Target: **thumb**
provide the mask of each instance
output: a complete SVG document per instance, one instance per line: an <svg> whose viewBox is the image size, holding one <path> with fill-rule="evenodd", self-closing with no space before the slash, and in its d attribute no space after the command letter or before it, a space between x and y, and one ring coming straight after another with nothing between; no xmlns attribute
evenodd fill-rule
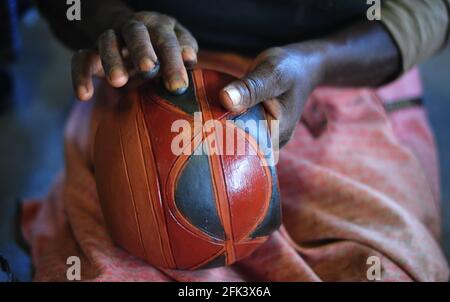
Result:
<svg viewBox="0 0 450 302"><path fill-rule="evenodd" d="M289 82L279 66L273 64L267 61L265 61L255 67L247 76L240 80L235 81L223 88L220 94L221 104L228 110L234 112L239 112L255 105L259 103L279 96L289 89Z"/></svg>

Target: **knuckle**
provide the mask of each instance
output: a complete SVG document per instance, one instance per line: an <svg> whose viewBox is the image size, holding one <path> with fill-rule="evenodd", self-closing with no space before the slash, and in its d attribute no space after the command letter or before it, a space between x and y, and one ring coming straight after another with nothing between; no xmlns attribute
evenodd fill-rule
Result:
<svg viewBox="0 0 450 302"><path fill-rule="evenodd" d="M269 56L282 57L286 55L287 55L287 50L285 48L281 47L273 47L267 50L266 51L267 55Z"/></svg>
<svg viewBox="0 0 450 302"><path fill-rule="evenodd" d="M134 20L129 20L123 25L122 30L121 30L123 34L129 34L138 31L140 31L146 28L144 24L140 21Z"/></svg>
<svg viewBox="0 0 450 302"><path fill-rule="evenodd" d="M175 26L176 22L176 20L172 17L168 15L162 14L159 15L160 21L160 22L164 23L168 25Z"/></svg>
<svg viewBox="0 0 450 302"><path fill-rule="evenodd" d="M176 38L175 34L172 28L164 27L157 27L159 28L155 28L151 35L151 38L154 46L158 48L164 49L171 49L178 46L178 42Z"/></svg>
<svg viewBox="0 0 450 302"><path fill-rule="evenodd" d="M150 12L144 11L142 11L135 14L134 15L132 19L138 21L145 23L150 21L156 18L157 13Z"/></svg>
<svg viewBox="0 0 450 302"><path fill-rule="evenodd" d="M271 56L266 59L264 63L270 74L270 78L272 83L277 84L274 88L278 87L280 89L284 91L291 88L293 84L293 73L295 68L293 68L291 63L283 57L275 56ZM281 92L283 91L278 91Z"/></svg>
<svg viewBox="0 0 450 302"><path fill-rule="evenodd" d="M273 63L274 64L281 65L288 60L291 55L289 51L282 47L274 47L269 49L268 49L262 53L261 54L260 56L262 57L264 61L269 61Z"/></svg>
<svg viewBox="0 0 450 302"><path fill-rule="evenodd" d="M284 68L281 67L281 65L277 65L272 71L272 76L274 83L278 84L279 89L280 89L283 91L287 90L286 89L286 84L284 83L289 83L288 78Z"/></svg>
<svg viewBox="0 0 450 302"><path fill-rule="evenodd" d="M143 22L145 24L149 26L155 27L156 26L170 26L174 27L176 23L175 19L172 17L164 14L153 12L139 12L134 15L133 19L137 21Z"/></svg>
<svg viewBox="0 0 450 302"><path fill-rule="evenodd" d="M255 77L250 76L246 78L243 81L249 93L249 100L251 104L250 105L256 102L259 98L263 89L264 89L264 83L259 79Z"/></svg>
<svg viewBox="0 0 450 302"><path fill-rule="evenodd" d="M279 81L283 79L284 71L283 65L279 62L278 58L270 57L266 62L272 76L273 77L274 77L276 81Z"/></svg>
<svg viewBox="0 0 450 302"><path fill-rule="evenodd" d="M142 19L147 17L152 14L152 12L142 11L135 13L133 17L133 19L142 20Z"/></svg>
<svg viewBox="0 0 450 302"><path fill-rule="evenodd" d="M156 40L156 44L158 48L160 48L161 51L164 52L171 54L175 52L178 52L179 46L176 41L172 39L168 39L164 37L160 37L160 38Z"/></svg>

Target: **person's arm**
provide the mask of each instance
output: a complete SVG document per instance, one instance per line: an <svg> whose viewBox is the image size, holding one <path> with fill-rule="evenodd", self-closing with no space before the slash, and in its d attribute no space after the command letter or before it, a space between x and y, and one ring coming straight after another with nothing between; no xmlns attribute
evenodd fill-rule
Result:
<svg viewBox="0 0 450 302"><path fill-rule="evenodd" d="M381 21L387 28L400 51L402 62L402 69L405 71L422 62L446 46L450 38L450 28L449 24L450 6L450 0L390 0L383 2L381 13Z"/></svg>
<svg viewBox="0 0 450 302"><path fill-rule="evenodd" d="M395 78L401 72L401 61L399 52L394 42L384 26L377 22L362 21L334 34L315 40L307 41L270 49L260 54L256 59L248 75L243 79L233 82L222 90L221 97L222 103L228 110L238 112L262 102L272 115L280 121L280 146L284 145L290 138L300 117L305 102L312 91L318 86L324 85L343 86L378 86Z"/></svg>
<svg viewBox="0 0 450 302"><path fill-rule="evenodd" d="M250 72L244 79L234 82L223 89L221 96L222 104L231 111L240 111L263 101L265 106L280 123L280 145L284 145L290 138L300 117L304 105L310 93L319 85L347 86L378 86L394 79L402 73L435 53L446 45L449 39L449 20L450 0L391 0L383 2L381 14L382 22L362 21L336 33L322 38L270 49L258 56Z"/></svg>

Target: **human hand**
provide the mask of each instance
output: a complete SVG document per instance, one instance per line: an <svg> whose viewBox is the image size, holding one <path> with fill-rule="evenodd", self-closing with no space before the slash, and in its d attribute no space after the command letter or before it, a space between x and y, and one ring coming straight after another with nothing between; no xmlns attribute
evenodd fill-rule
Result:
<svg viewBox="0 0 450 302"><path fill-rule="evenodd" d="M172 17L154 12L141 12L125 17L100 35L97 39L97 49L82 49L74 55L72 61L72 81L77 98L84 101L91 99L94 93L93 76L105 77L111 86L118 88L127 84L133 75L138 75L142 78L146 79L155 77L161 68L162 76L167 89L174 94L182 94L188 87L188 76L185 66L193 66L197 61L198 45L194 37Z"/></svg>
<svg viewBox="0 0 450 302"><path fill-rule="evenodd" d="M221 92L221 101L223 106L231 112L240 112L262 102L266 109L279 123L278 137L272 137L272 140L278 140L280 146L285 145L289 140L299 120L304 104L315 87L322 81L322 58L320 52L306 44L295 44L284 47L271 48L261 53L254 61L249 72L245 77L226 86Z"/></svg>

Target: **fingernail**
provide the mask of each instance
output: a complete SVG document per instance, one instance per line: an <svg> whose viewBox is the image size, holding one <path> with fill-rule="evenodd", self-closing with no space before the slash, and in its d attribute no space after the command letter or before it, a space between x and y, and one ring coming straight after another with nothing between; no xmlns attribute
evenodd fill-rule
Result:
<svg viewBox="0 0 450 302"><path fill-rule="evenodd" d="M153 70L155 66L154 62L148 58L144 57L140 62L139 67L141 72L147 72Z"/></svg>
<svg viewBox="0 0 450 302"><path fill-rule="evenodd" d="M144 72L142 72L141 75L144 79L150 79L155 77L158 73L160 69L160 65L158 61L155 64L154 62L154 66L151 70Z"/></svg>
<svg viewBox="0 0 450 302"><path fill-rule="evenodd" d="M191 47L183 47L182 52L183 59L189 61L196 61L197 57L195 50Z"/></svg>
<svg viewBox="0 0 450 302"><path fill-rule="evenodd" d="M187 85L185 81L181 79L173 79L166 83L166 85L167 89L171 92L177 95L183 94L187 89Z"/></svg>
<svg viewBox="0 0 450 302"><path fill-rule="evenodd" d="M88 94L88 92L89 92L87 87L83 85L79 85L77 88L77 95L80 99L84 99Z"/></svg>
<svg viewBox="0 0 450 302"><path fill-rule="evenodd" d="M126 77L125 73L122 68L114 67L110 72L110 79L114 81L119 80L125 77Z"/></svg>
<svg viewBox="0 0 450 302"><path fill-rule="evenodd" d="M241 95L239 91L234 87L228 87L223 90L227 93L227 94L233 105L233 107L239 107L241 104Z"/></svg>

